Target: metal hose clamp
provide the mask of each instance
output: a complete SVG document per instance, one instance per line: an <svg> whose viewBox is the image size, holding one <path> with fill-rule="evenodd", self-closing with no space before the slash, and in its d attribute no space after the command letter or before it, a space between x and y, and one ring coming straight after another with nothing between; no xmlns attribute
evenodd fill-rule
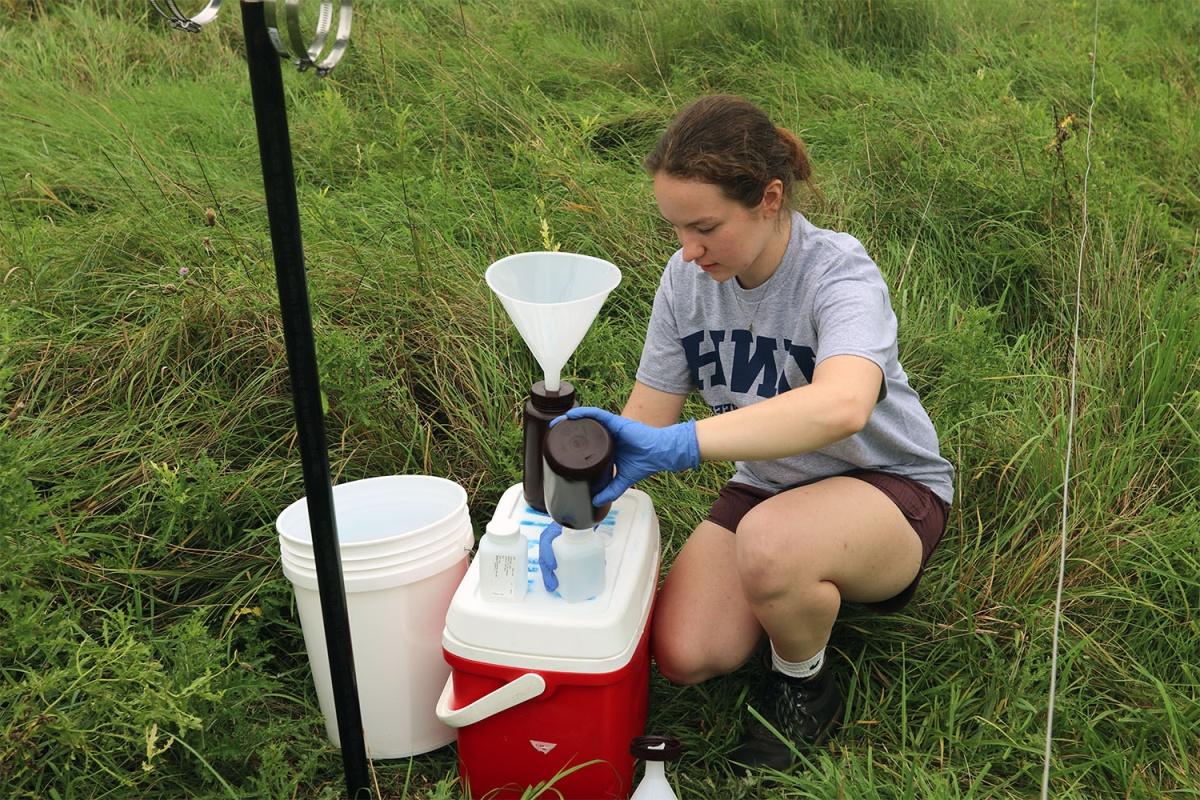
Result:
<svg viewBox="0 0 1200 800"><path fill-rule="evenodd" d="M300 21L300 0L266 0L264 7L269 36L281 57L291 60L302 71L315 66L318 76L322 77L328 74L340 60L348 46L351 29L351 0L340 0L338 22L333 44L326 56L321 59L332 24L333 0L321 0L316 30L312 40L306 43ZM282 16L287 25L281 27L278 22ZM282 15L280 9L281 3L284 9Z"/></svg>
<svg viewBox="0 0 1200 800"><path fill-rule="evenodd" d="M316 72L319 77L324 77L335 67L347 50L350 41L352 19L351 0L341 0L338 16L338 22L334 42L325 58L315 63Z"/></svg>
<svg viewBox="0 0 1200 800"><path fill-rule="evenodd" d="M203 26L215 19L219 11L222 0L207 0L203 8L198 12L190 17L182 12L178 6L176 0L160 0L165 4L166 8L161 5L159 0L150 0L151 6L161 15L167 19L172 26L178 29L197 34Z"/></svg>

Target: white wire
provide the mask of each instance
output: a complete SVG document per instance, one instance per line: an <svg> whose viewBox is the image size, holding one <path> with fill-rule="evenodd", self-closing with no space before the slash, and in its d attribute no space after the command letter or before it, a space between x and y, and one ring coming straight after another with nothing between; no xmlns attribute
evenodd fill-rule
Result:
<svg viewBox="0 0 1200 800"><path fill-rule="evenodd" d="M1062 599L1065 570L1070 471L1077 397L1077 375L1082 269L1086 241L1089 233L1088 206L1088 182L1091 166L1090 149L1092 129L1092 118L1095 101L1096 64L1097 60L1099 0L1095 0L1090 101L1088 112L1085 151L1086 164L1083 181L1082 222L1076 278L1074 318L1070 368L1070 399L1063 483L1060 549L1053 629L1051 666L1041 798L1047 800L1048 797L1057 675L1059 634L1062 612Z"/></svg>

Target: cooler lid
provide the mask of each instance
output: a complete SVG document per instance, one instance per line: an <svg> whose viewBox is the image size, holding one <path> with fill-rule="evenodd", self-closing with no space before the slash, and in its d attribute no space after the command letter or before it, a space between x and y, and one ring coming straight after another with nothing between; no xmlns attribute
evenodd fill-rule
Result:
<svg viewBox="0 0 1200 800"><path fill-rule="evenodd" d="M479 590L479 565L473 561L450 602L443 634L443 647L449 652L467 659L506 666L576 672L599 673L619 669L631 659L649 617L659 572L659 525L649 496L637 489L628 490L614 504L597 530L606 543L605 589L596 598L569 604L556 593L546 593L538 567L539 537L552 518L525 504L521 483L508 488L498 504L492 520L506 518L517 520L527 544L528 591L522 602L485 601Z"/></svg>

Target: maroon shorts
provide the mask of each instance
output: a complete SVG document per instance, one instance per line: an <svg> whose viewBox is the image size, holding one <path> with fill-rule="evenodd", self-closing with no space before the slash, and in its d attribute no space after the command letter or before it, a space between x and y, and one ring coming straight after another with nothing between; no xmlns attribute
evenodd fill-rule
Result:
<svg viewBox="0 0 1200 800"><path fill-rule="evenodd" d="M918 481L884 472L863 470L843 474L875 486L892 500L908 521L921 541L922 557L920 569L911 584L897 595L886 600L864 605L880 612L893 612L902 609L913 597L926 564L944 534L948 513L948 505L930 489ZM816 482L809 480L782 488L779 492L763 489L739 482L728 482L721 490L706 519L735 533L743 516L759 503L783 491Z"/></svg>

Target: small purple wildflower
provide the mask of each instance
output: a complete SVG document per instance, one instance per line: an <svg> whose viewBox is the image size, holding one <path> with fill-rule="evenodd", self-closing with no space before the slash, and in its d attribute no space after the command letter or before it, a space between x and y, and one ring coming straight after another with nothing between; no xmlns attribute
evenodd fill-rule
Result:
<svg viewBox="0 0 1200 800"><path fill-rule="evenodd" d="M180 277L187 277L190 271L187 266L181 266L179 269L179 273Z"/></svg>

